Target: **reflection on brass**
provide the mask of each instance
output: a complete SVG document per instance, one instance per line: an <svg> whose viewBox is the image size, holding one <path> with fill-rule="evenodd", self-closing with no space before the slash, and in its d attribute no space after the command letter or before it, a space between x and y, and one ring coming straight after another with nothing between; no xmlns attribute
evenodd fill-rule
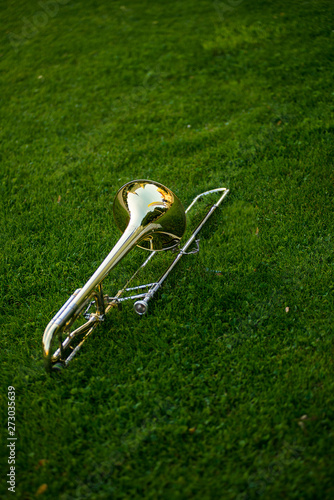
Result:
<svg viewBox="0 0 334 500"><path fill-rule="evenodd" d="M83 343L110 310L125 300L136 300L134 307L136 312L141 315L147 311L148 303L175 265L195 239L197 234L213 212L221 203L229 191L223 187L198 195L185 212L179 199L166 187L156 182L144 180L135 180L124 185L118 192L115 198L113 209L116 223L123 234L117 243L96 271L82 288L77 289L48 324L43 335L43 351L46 369L49 371L54 368L66 366L79 350ZM207 214L184 246L178 252L174 260L167 270L157 282L130 288L128 284L141 268L145 267L157 251L173 249L178 246L186 228L186 214L200 197L213 192L222 192L220 199L210 209ZM128 252L136 245L142 248L152 251L150 255L120 291L113 298L103 294L102 283L104 279ZM75 321L83 318L87 321L75 329L71 329ZM122 297L123 292L136 292L128 297ZM79 339L79 343L73 348L72 343L74 339ZM95 313L89 312L92 306L95 306Z"/></svg>

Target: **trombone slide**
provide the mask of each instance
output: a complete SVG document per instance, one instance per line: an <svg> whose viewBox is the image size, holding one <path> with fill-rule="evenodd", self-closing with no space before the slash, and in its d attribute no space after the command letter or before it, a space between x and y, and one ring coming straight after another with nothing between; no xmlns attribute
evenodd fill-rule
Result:
<svg viewBox="0 0 334 500"><path fill-rule="evenodd" d="M220 191L224 191L222 195L219 199L211 208L192 234L185 244L179 251L175 258L167 269L164 273L160 278L158 282L154 283L142 300L139 300L134 303L134 308L138 315L142 315L146 313L148 308L148 302L159 289L169 274L179 261L183 255L187 254L187 250L190 246L195 240L197 235L209 218L222 202L227 195L230 190L223 188L219 188L217 189L208 191L197 196L189 206L186 211L186 213L191 209L198 199L206 195ZM199 250L198 245L196 250L188 253L197 253Z"/></svg>

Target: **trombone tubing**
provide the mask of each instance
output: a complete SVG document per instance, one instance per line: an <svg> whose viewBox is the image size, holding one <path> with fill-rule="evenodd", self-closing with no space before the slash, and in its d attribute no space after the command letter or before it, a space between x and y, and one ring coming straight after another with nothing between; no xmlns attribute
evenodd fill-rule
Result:
<svg viewBox="0 0 334 500"><path fill-rule="evenodd" d="M142 300L138 301L134 304L135 311L140 315L145 314L147 310L149 301L161 286L169 274L176 265L181 258L186 252L186 251L193 242L200 231L209 218L216 209L222 202L229 192L229 189L223 188L219 188L202 193L196 197L188 207L185 212L187 213L189 211L199 198L212 193L224 191L222 195L219 199L210 209L194 231L183 247L179 251L175 258L161 277L147 293ZM144 262L143 267L144 267L152 255Z"/></svg>

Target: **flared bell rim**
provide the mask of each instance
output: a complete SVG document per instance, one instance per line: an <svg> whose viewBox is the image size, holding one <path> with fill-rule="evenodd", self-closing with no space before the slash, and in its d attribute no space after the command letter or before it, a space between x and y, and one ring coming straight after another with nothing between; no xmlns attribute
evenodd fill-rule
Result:
<svg viewBox="0 0 334 500"><path fill-rule="evenodd" d="M186 217L184 208L180 200L169 188L158 182L146 179L137 179L124 184L118 191L115 197L113 208L114 218L117 226L123 233L130 224L143 228L148 227L148 233L138 242L137 246L144 249L154 251L171 249L178 245L185 231L186 225Z"/></svg>

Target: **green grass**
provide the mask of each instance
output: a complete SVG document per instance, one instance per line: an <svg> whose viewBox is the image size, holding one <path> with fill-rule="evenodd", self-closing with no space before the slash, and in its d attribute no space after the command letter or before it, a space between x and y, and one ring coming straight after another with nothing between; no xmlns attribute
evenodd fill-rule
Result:
<svg viewBox="0 0 334 500"><path fill-rule="evenodd" d="M2 498L119 499L331 499L334 495L333 260L334 128L334 10L332 1L172 1L168 2L71 0L44 17L39 3L17 0L1 7L1 193L0 197L2 229L1 300L1 494ZM83 285L120 237L111 215L114 195L122 184L136 178L150 178L169 186L187 204L200 192L220 186L229 187L232 193L201 233L201 253L183 258L151 305L150 313L140 320L129 305L109 316L103 327L97 329L68 368L52 378L43 371L41 340L45 326L74 290ZM16 494L7 491L7 386L16 387ZM111 275L109 285L115 291L147 255L136 248Z"/></svg>

